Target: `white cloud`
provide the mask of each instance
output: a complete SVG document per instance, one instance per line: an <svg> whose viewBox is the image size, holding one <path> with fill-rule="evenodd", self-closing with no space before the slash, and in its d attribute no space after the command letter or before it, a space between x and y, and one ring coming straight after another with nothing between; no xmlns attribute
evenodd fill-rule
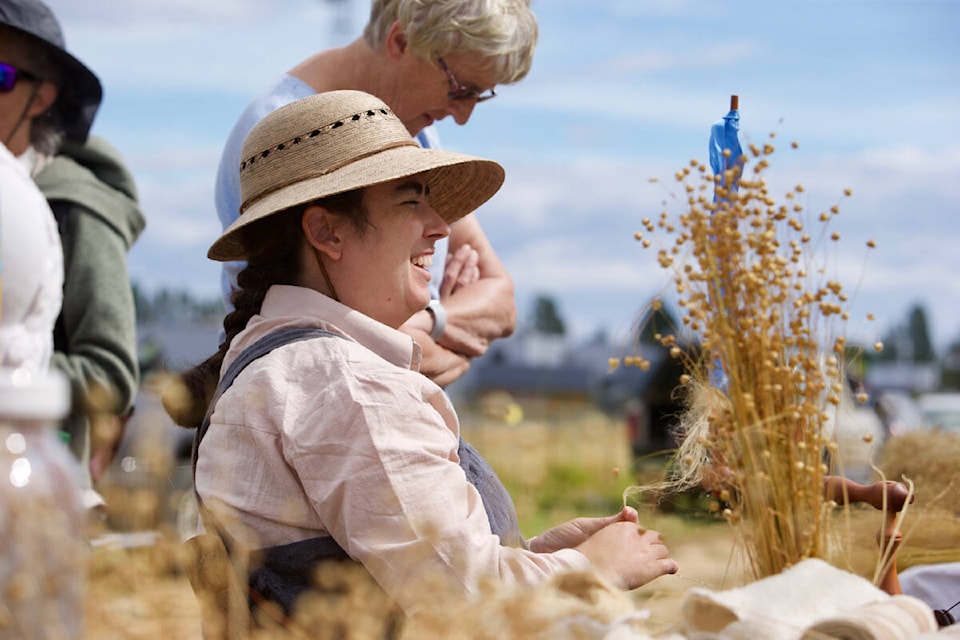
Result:
<svg viewBox="0 0 960 640"><path fill-rule="evenodd" d="M225 22L239 24L270 18L279 15L300 12L325 5L340 4L335 2L324 3L320 0L285 0L269 3L256 0L205 0L201 3L194 0L125 0L121 3L114 0L86 0L79 2L72 0L48 0L48 4L62 22L72 22L85 27L93 27L97 25L101 28L120 25L137 27L152 24L179 25L183 27L198 23Z"/></svg>
<svg viewBox="0 0 960 640"><path fill-rule="evenodd" d="M282 3L247 0L218 0L198 2L194 0L138 0L118 3L112 0L58 0L50 4L61 20L70 50L98 74L108 90L186 90L223 91L253 96L271 78L316 51L351 40L359 34L366 18L355 15L355 1L346 5L328 0L286 0Z"/></svg>
<svg viewBox="0 0 960 640"><path fill-rule="evenodd" d="M668 278L631 238L642 216L655 216L677 186L672 177L692 156L705 160L709 125L725 113L730 92L741 95L742 139L763 141L774 130L778 147L768 179L776 198L799 182L806 187L803 203L812 216L838 202L842 212L831 224L843 237L829 263L855 295L856 319L871 311L879 316L867 333L900 320L914 300L927 304L940 342L957 335L960 315L960 253L954 246L960 234L960 126L956 117L958 97L949 61L957 48L933 32L901 32L904 39L889 43L849 29L822 30L822 17L803 23L799 9L778 9L774 4L738 3L739 18L728 13L732 4L712 1L539 0L532 5L542 22L541 41L531 76L479 111L462 131L446 123L441 135L459 150L501 160L509 171L504 189L480 212L480 221L516 279L521 305L539 290L557 294L571 326L588 334L596 324L628 324L647 297L662 289ZM365 20L367 0L344 0L345 13L323 0L127 0L51 0L74 52L102 76L109 100L123 98L124 110L109 111L96 125L125 153L140 187L149 227L131 254L131 272L148 283L180 283L216 292L219 266L205 259L206 246L220 232L212 201L212 184L222 136L246 102L277 74L316 50L354 38ZM897 12L878 4L868 27L896 21ZM863 244L872 236L879 247L868 253ZM217 97L209 102L197 100L198 93ZM799 140L799 150L787 150L790 140Z"/></svg>
<svg viewBox="0 0 960 640"><path fill-rule="evenodd" d="M935 333L941 344L958 331L960 299L960 253L955 249L960 232L960 219L944 216L944 211L960 211L960 192L948 176L960 174L960 153L955 149L938 150L890 148L831 155L825 159L805 157L803 149L775 152L769 191L779 203L796 184L803 184L809 231L817 237L821 232L815 216L838 201L841 211L829 224L842 234L839 243L823 238L816 252L817 262L842 283L850 296L854 320L850 327L865 339L874 339L903 316L914 300L922 300L936 320ZM610 322L629 322L641 302L669 284L670 274L657 266L654 252L643 253L631 237L643 216L657 218L666 192L679 190L671 175L655 185L645 180L653 172L650 165L595 158L566 162L556 160L548 166L511 165L506 186L480 213L480 220L516 280L518 300L526 300L539 291L552 291L582 318L602 316ZM670 203L667 208L674 216L685 209L681 203ZM576 301L592 295L590 309L578 308ZM789 162L779 163L778 156L794 153ZM875 313L877 322L865 323L866 313ZM877 249L867 249L868 239L876 240ZM842 192L852 186L854 195L848 199ZM596 296L607 296L607 302L596 303Z"/></svg>

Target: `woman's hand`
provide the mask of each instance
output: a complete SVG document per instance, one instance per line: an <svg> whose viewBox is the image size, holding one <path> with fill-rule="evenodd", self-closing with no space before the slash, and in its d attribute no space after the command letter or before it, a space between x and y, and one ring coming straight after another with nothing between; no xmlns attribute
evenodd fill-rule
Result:
<svg viewBox="0 0 960 640"><path fill-rule="evenodd" d="M479 254L473 247L465 243L459 247L453 254L448 254L444 272L444 276L440 288L440 296L441 302L462 287L472 284L480 279L479 260Z"/></svg>
<svg viewBox="0 0 960 640"><path fill-rule="evenodd" d="M561 549L577 547L599 531L605 527L616 522L630 522L638 525L638 514L636 510L630 507L624 507L620 512L612 516L602 517L583 517L572 520L551 529L529 540L529 550L539 553L550 553Z"/></svg>
<svg viewBox="0 0 960 640"><path fill-rule="evenodd" d="M643 585L663 575L676 573L678 569L676 561L669 557L669 551L662 541L659 532L644 529L633 522L614 522L596 533L577 547L590 561L596 570L613 584L624 589L633 589Z"/></svg>

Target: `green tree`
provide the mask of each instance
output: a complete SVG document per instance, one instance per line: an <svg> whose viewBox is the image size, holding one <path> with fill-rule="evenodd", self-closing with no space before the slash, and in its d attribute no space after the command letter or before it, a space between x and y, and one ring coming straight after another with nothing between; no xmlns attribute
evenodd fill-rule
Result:
<svg viewBox="0 0 960 640"><path fill-rule="evenodd" d="M932 362L936 360L936 355L934 352L930 338L928 324L923 306L917 305L911 309L909 316L909 334L912 345L912 351L913 361L923 363Z"/></svg>
<svg viewBox="0 0 960 640"><path fill-rule="evenodd" d="M941 380L941 386L945 389L960 389L960 339L956 339L948 348L943 360Z"/></svg>
<svg viewBox="0 0 960 640"><path fill-rule="evenodd" d="M132 291L134 299L135 311L138 322L148 322L155 319L155 314L151 300L147 297L137 283L132 283Z"/></svg>
<svg viewBox="0 0 960 640"><path fill-rule="evenodd" d="M535 299L533 328L539 333L550 335L566 335L566 330L565 324L560 316L555 303L551 297L544 295L540 295Z"/></svg>
<svg viewBox="0 0 960 640"><path fill-rule="evenodd" d="M223 304L218 296L197 297L186 289L170 289L164 288L151 294L146 292L140 285L134 282L132 286L138 322L144 323L176 320L192 322L221 322L223 315Z"/></svg>
<svg viewBox="0 0 960 640"><path fill-rule="evenodd" d="M931 341L925 311L921 305L915 305L910 309L905 323L899 324L888 331L883 337L884 349L875 359L882 361L906 361L918 363L926 363L935 361L936 357Z"/></svg>

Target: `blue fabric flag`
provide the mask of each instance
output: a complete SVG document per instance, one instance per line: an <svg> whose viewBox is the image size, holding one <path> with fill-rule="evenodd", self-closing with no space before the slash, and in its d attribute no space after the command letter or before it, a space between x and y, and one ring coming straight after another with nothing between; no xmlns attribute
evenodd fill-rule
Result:
<svg viewBox="0 0 960 640"><path fill-rule="evenodd" d="M728 169L738 165L742 150L738 137L740 122L737 97L733 96L731 100L731 109L722 120L717 121L711 128L709 144L709 160L713 174L720 177L720 185L736 190L739 180L734 180L733 184L729 185L724 184L723 174ZM724 149L730 149L730 157L724 157ZM716 193L714 199L716 202Z"/></svg>
<svg viewBox="0 0 960 640"><path fill-rule="evenodd" d="M709 143L709 161L714 175L719 177L718 187L724 187L734 192L738 189L739 179L739 172L734 176L732 183L728 185L724 176L725 171L736 166L741 163L740 159L742 151L738 136L740 120L737 96L731 96L730 110L723 119L713 124L711 128ZM727 390L729 382L720 360L716 359L710 373L710 382L716 389ZM713 201L717 202L717 188L715 187ZM724 154L724 150L730 150L729 156Z"/></svg>

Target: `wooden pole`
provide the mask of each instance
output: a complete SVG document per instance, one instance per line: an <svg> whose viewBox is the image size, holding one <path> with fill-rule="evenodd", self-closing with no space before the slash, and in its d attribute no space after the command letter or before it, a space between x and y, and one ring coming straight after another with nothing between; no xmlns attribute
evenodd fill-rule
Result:
<svg viewBox="0 0 960 640"><path fill-rule="evenodd" d="M888 564L878 586L888 594L897 595L902 593L896 566L896 555L902 536L897 526L897 515L906 505L910 493L904 484L892 481L877 482L869 485L862 485L845 478L837 476L825 476L824 481L825 497L838 503L847 504L858 502L866 502L876 509L884 511L884 525L877 536L881 554Z"/></svg>

